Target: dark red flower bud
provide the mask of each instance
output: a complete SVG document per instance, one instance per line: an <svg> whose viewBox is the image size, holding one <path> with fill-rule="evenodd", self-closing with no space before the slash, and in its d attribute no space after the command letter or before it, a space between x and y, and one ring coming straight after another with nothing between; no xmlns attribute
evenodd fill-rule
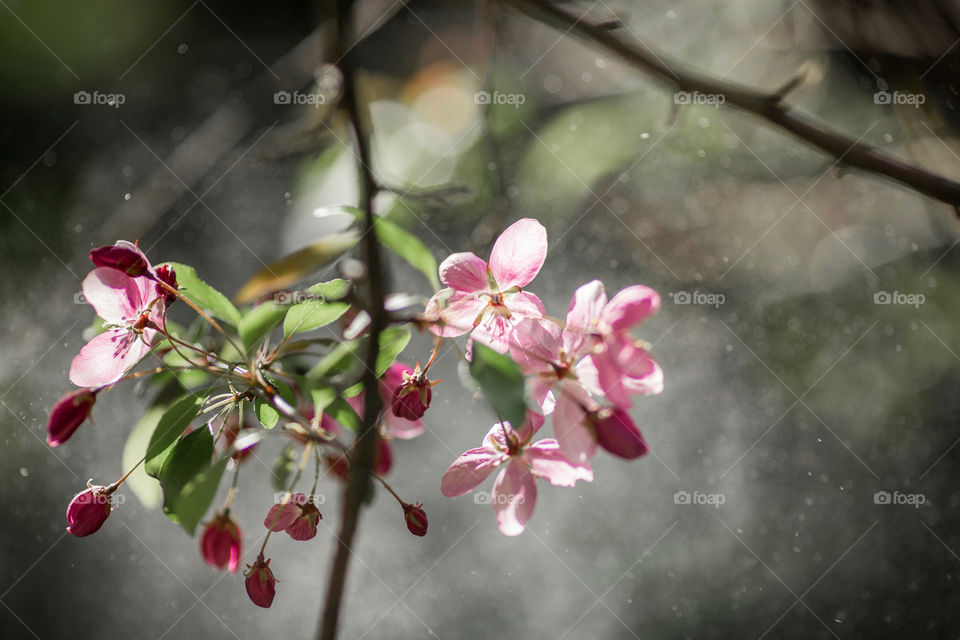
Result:
<svg viewBox="0 0 960 640"><path fill-rule="evenodd" d="M417 420L421 418L429 406L432 398L432 393L429 382L425 385L414 385L406 382L394 391L391 407L392 411L396 416L410 420Z"/></svg>
<svg viewBox="0 0 960 640"><path fill-rule="evenodd" d="M393 391L391 402L391 409L394 415L411 421L419 420L429 406L432 398L431 388L433 384L420 369L419 362L413 372L402 370L402 381Z"/></svg>
<svg viewBox="0 0 960 640"><path fill-rule="evenodd" d="M242 531L236 522L226 513L221 513L216 515L212 521L207 524L201 539L201 552L204 558L205 562L221 570L227 567L233 574L237 571L242 553Z"/></svg>
<svg viewBox="0 0 960 640"><path fill-rule="evenodd" d="M132 277L136 277L151 274L151 266L142 251L134 244L124 241L120 241L112 246L106 246L91 250L89 255L92 262L98 267L105 267L120 270Z"/></svg>
<svg viewBox="0 0 960 640"><path fill-rule="evenodd" d="M275 594L275 588L277 580L269 567L270 559L264 560L263 555L259 555L253 565L247 565L248 569L244 574L246 578L245 585L248 596L255 605L265 608L271 607Z"/></svg>
<svg viewBox="0 0 960 640"><path fill-rule="evenodd" d="M617 408L604 410L595 414L592 421L595 431L598 444L610 453L626 459L633 459L648 453L648 448L640 432L627 412Z"/></svg>
<svg viewBox="0 0 960 640"><path fill-rule="evenodd" d="M176 290L178 289L178 285L175 270L167 265L162 265L156 269L156 278L157 282L156 287L158 296L162 297L164 302L165 308L169 308L172 303L176 301L177 297L162 285L161 282Z"/></svg>
<svg viewBox="0 0 960 640"><path fill-rule="evenodd" d="M67 531L77 537L85 537L97 531L104 524L112 509L111 492L105 486L91 486L75 496L68 506L66 516L68 524Z"/></svg>
<svg viewBox="0 0 960 640"><path fill-rule="evenodd" d="M423 536L427 533L428 522L427 517L421 503L411 504L403 504L404 517L409 531L416 536Z"/></svg>
<svg viewBox="0 0 960 640"><path fill-rule="evenodd" d="M52 448L67 441L81 424L89 417L96 399L96 392L89 389L83 389L69 393L58 400L51 410L47 426L48 435L47 442Z"/></svg>

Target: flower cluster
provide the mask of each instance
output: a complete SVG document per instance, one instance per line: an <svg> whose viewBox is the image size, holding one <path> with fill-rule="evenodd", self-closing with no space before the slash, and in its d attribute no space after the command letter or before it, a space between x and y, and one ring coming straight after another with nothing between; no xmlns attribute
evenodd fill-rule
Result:
<svg viewBox="0 0 960 640"><path fill-rule="evenodd" d="M265 509L263 541L244 573L246 593L256 606L271 607L278 583L265 550L275 532L299 542L314 540L323 528L319 482L328 476L337 483L350 477L361 432L372 434L375 452L370 477L396 500L410 535L426 536L429 520L421 502L404 500L385 478L404 453L402 443L423 435L437 380L428 377L444 341L465 335L467 360L497 359L498 390L482 389L495 408L499 393L512 397L511 407L476 447L459 455L442 476L441 493L451 497L470 493L497 469L490 497L500 531L511 537L523 532L536 507L538 478L561 488L594 478L591 460L599 448L629 460L643 455L648 447L629 413L636 395L659 393L663 386L663 371L631 331L660 308L659 295L641 284L627 287L608 300L603 284L595 280L576 289L564 320L548 315L541 299L526 289L542 268L547 254L547 232L537 220L523 219L508 227L496 241L487 262L472 253L454 253L438 266L444 288L432 295L423 312L403 319L394 314L395 299L384 304L392 326L373 336L371 316L355 281L337 280L313 285L306 296L259 291L258 303L239 309L184 264L153 265L136 244L123 241L90 252L94 268L83 281L83 292L102 322L102 330L83 346L70 366L69 379L80 388L67 393L51 408L47 429L49 446L65 444L89 417L100 395L124 381L147 377L160 391L155 402L162 415L141 460L121 478L106 486L90 483L67 507L67 531L80 538L100 530L116 505L113 495L140 464L163 490L164 512L193 536L208 510L214 513L200 528L200 557L211 567L236 573L244 562L244 534L232 511L243 463L261 454L261 440L280 436L285 448L273 466L277 499ZM424 365L398 362L414 327L431 332L434 346ZM357 356L373 338L380 341L376 380L366 378L375 398L365 397L363 379L366 363ZM179 299L201 319L186 328L167 318L168 309ZM219 509L213 506L221 479L232 471L232 482ZM309 492L300 490L301 476L312 461L314 478ZM339 321L341 329L318 337L308 333ZM381 407L378 416L365 416L369 404ZM541 435L550 419L553 437ZM150 368L133 369L149 358Z"/></svg>
<svg viewBox="0 0 960 640"><path fill-rule="evenodd" d="M436 317L434 332L446 336L470 333L470 337L500 352L507 352L530 379L530 394L541 413L530 412L518 430L505 421L494 426L480 448L467 451L451 464L440 485L444 496L458 496L475 488L497 466L509 462L496 480L491 497L500 530L507 535L520 535L532 514L536 498L535 478L542 478L557 486L573 486L577 480L593 480L590 461L599 447L622 458L633 459L647 452L647 444L627 411L632 405L632 395L657 394L664 388L662 371L645 346L629 332L660 309L660 295L643 285L628 286L608 301L603 283L595 280L579 287L574 294L564 322L548 317L538 296L521 290L537 275L545 259L547 248L546 231L536 220L524 219L507 228L495 243L489 264L470 253L454 253L440 267L441 280L449 287L437 293L428 305L428 314ZM550 414L555 438L529 442Z"/></svg>

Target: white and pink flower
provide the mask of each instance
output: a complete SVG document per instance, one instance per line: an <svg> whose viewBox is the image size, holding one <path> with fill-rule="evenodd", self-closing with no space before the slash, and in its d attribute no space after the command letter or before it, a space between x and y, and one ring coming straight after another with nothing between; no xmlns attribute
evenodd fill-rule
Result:
<svg viewBox="0 0 960 640"><path fill-rule="evenodd" d="M509 336L514 326L524 318L542 318L545 308L537 296L522 290L539 272L545 260L547 251L546 229L537 220L526 218L518 221L506 229L495 242L488 263L471 252L455 253L446 258L439 267L440 280L448 287L436 293L427 305L426 316L432 319L431 331L442 337L454 337L470 333L471 337L503 354L509 349Z"/></svg>
<svg viewBox="0 0 960 640"><path fill-rule="evenodd" d="M575 465L562 455L556 439L544 439L531 444L531 440L544 421L543 417L528 410L526 421L515 431L508 421L494 425L482 441L482 446L466 451L453 462L442 478L441 491L444 496L453 497L470 492L486 479L495 468L505 465L494 482L490 500L495 510L499 529L504 535L515 536L522 533L533 513L537 497L536 478L542 478L557 486L572 487L579 480L593 481L593 473L589 465Z"/></svg>

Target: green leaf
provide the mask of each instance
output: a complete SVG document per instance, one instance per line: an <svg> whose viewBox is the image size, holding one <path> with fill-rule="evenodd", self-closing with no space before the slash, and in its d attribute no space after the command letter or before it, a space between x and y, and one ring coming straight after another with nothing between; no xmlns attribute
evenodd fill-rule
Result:
<svg viewBox="0 0 960 640"><path fill-rule="evenodd" d="M159 477L164 464L176 442L198 413L203 398L189 394L176 400L165 410L150 439L147 449L144 467L147 474L155 478Z"/></svg>
<svg viewBox="0 0 960 640"><path fill-rule="evenodd" d="M257 398L255 402L255 411L262 426L267 429L271 429L276 425L279 420L280 416L279 412L271 405Z"/></svg>
<svg viewBox="0 0 960 640"><path fill-rule="evenodd" d="M320 328L335 321L345 314L350 307L350 304L334 302L330 303L314 300L309 300L290 307L284 319L283 326L285 337L298 333Z"/></svg>
<svg viewBox="0 0 960 640"><path fill-rule="evenodd" d="M335 279L330 281L319 283L308 288L308 293L319 298L322 301L330 302L340 300L348 295L353 285L350 281L339 279Z"/></svg>
<svg viewBox="0 0 960 640"><path fill-rule="evenodd" d="M181 294L182 294L212 316L230 323L234 326L238 326L242 315L227 297L199 278L192 267L179 263L169 262L165 263L175 270Z"/></svg>
<svg viewBox="0 0 960 640"><path fill-rule="evenodd" d="M311 397L314 403L314 407L315 415L318 416L326 410L326 409L337 397L335 389L326 385L320 385L310 390Z"/></svg>
<svg viewBox="0 0 960 640"><path fill-rule="evenodd" d="M352 230L347 232L328 235L293 253L263 267L243 286L235 298L238 304L247 304L266 294L284 289L304 278L324 265L336 259L356 245L360 236Z"/></svg>
<svg viewBox="0 0 960 640"><path fill-rule="evenodd" d="M286 489L288 480L295 466L297 455L296 449L291 445L287 445L274 462L272 469L272 477L273 487L278 491L282 491Z"/></svg>
<svg viewBox="0 0 960 640"><path fill-rule="evenodd" d="M350 404L341 398L336 398L326 409L326 413L346 429L356 432L359 432L363 425L362 420Z"/></svg>
<svg viewBox="0 0 960 640"><path fill-rule="evenodd" d="M238 328L240 335L245 347L249 350L267 336L274 327L280 322L288 308L273 301L267 301L251 309L242 319Z"/></svg>
<svg viewBox="0 0 960 640"><path fill-rule="evenodd" d="M509 421L516 429L524 422L526 415L526 405L524 397L524 376L512 359L489 348L475 341L473 345L473 353L469 371L500 418Z"/></svg>
<svg viewBox="0 0 960 640"><path fill-rule="evenodd" d="M223 459L215 465L211 464L214 451L213 436L205 426L195 430L176 443L163 465L159 478L164 494L164 511L171 520L180 524L192 535L197 524L209 506L229 457Z"/></svg>
<svg viewBox="0 0 960 640"><path fill-rule="evenodd" d="M409 327L389 327L380 333L380 348L376 364L376 371L377 377L382 376L407 345L411 338L411 333Z"/></svg>
<svg viewBox="0 0 960 640"><path fill-rule="evenodd" d="M122 455L122 469L131 468L139 462L148 446L151 438L164 413L165 407L161 406L153 406L139 419L130 432L124 447ZM142 465L136 468L127 479L125 483L146 509L151 510L159 506L161 499L160 487L156 480L148 476Z"/></svg>
<svg viewBox="0 0 960 640"><path fill-rule="evenodd" d="M421 240L386 218L375 216L375 232L379 241L415 269L423 273L435 291L441 287L438 277L438 265L434 256ZM362 210L352 207L344 207L348 211L361 221L366 217Z"/></svg>
<svg viewBox="0 0 960 640"><path fill-rule="evenodd" d="M362 371L362 359L359 353L360 347L366 343L362 340L353 340L340 343L329 352L308 372L307 377L312 383L329 380L336 376L351 371Z"/></svg>

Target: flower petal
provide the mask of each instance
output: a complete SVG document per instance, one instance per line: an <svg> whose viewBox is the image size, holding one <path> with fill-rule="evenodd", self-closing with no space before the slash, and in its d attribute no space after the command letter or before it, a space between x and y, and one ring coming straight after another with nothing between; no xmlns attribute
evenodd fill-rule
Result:
<svg viewBox="0 0 960 640"><path fill-rule="evenodd" d="M539 441L525 450L524 457L531 466L536 477L543 478L556 486L573 487L578 480L592 481L594 476L589 464L585 463L581 466L574 465L560 452L559 443L553 438Z"/></svg>
<svg viewBox="0 0 960 640"><path fill-rule="evenodd" d="M99 316L108 323L119 324L126 321L135 320L141 307L142 298L140 288L136 279L129 276L118 270L106 267L101 267L93 270L85 278L82 285L85 298L92 305Z"/></svg>
<svg viewBox="0 0 960 640"><path fill-rule="evenodd" d="M506 353L509 349L509 340L514 326L510 320L502 316L495 313L490 313L485 315L482 322L475 328L471 334L471 338L481 343L502 354Z"/></svg>
<svg viewBox="0 0 960 640"><path fill-rule="evenodd" d="M455 294L448 306L439 312L439 320L435 328L431 327L431 332L444 337L456 337L472 331L480 314L488 307L488 300L469 294ZM428 304L428 313L431 308Z"/></svg>
<svg viewBox="0 0 960 640"><path fill-rule="evenodd" d="M563 333L563 347L566 353L574 355L579 353L587 337L598 325L607 301L604 285L600 280L594 280L579 287L575 292L571 300L566 319L566 327Z"/></svg>
<svg viewBox="0 0 960 640"><path fill-rule="evenodd" d="M603 311L603 322L614 331L625 331L658 312L661 302L659 294L651 288L641 285L633 285L622 290L615 295Z"/></svg>
<svg viewBox="0 0 960 640"><path fill-rule="evenodd" d="M558 398L556 408L553 415L553 428L562 453L572 464L584 466L595 453L597 445L596 440L585 424L586 411L572 397L565 384Z"/></svg>
<svg viewBox="0 0 960 640"><path fill-rule="evenodd" d="M289 501L283 503L273 504L264 520L264 526L273 531L284 531L294 523L300 515L301 511L299 507L293 501L295 497L291 497Z"/></svg>
<svg viewBox="0 0 960 640"><path fill-rule="evenodd" d="M599 445L609 452L625 459L633 459L648 453L648 448L640 432L627 412L620 409L615 409L608 415L593 421Z"/></svg>
<svg viewBox="0 0 960 640"><path fill-rule="evenodd" d="M515 325L510 338L510 350L511 356L521 369L526 373L534 373L552 370L550 364L558 359L561 346L561 328L551 321L525 318Z"/></svg>
<svg viewBox="0 0 960 640"><path fill-rule="evenodd" d="M450 466L445 473L441 481L441 493L447 497L459 496L469 492L479 485L502 460L501 456L492 452L486 448L475 448L467 451L460 455Z"/></svg>
<svg viewBox="0 0 960 640"><path fill-rule="evenodd" d="M72 361L69 374L70 381L81 387L99 387L115 383L151 349L137 334L124 330L109 330L96 336L82 348L80 352Z"/></svg>
<svg viewBox="0 0 960 640"><path fill-rule="evenodd" d="M539 297L534 294L527 292L517 292L519 293L504 295L504 303L513 316L515 322L522 318L533 318L537 319L542 318L545 313L545 308Z"/></svg>
<svg viewBox="0 0 960 640"><path fill-rule="evenodd" d="M489 265L491 272L502 292L513 287L524 287L536 276L545 261L547 250L547 231L537 220L526 218L514 223L503 232L496 241L492 250Z"/></svg>
<svg viewBox="0 0 960 640"><path fill-rule="evenodd" d="M517 460L512 460L497 478L494 484L491 497L496 515L499 529L504 535L511 536L519 535L524 531L526 524L532 516L536 502L537 492L535 478L527 465Z"/></svg>
<svg viewBox="0 0 960 640"><path fill-rule="evenodd" d="M487 291L489 287L486 276L487 266L486 262L471 252L453 253L445 259L439 267L440 280L447 286L462 292Z"/></svg>

